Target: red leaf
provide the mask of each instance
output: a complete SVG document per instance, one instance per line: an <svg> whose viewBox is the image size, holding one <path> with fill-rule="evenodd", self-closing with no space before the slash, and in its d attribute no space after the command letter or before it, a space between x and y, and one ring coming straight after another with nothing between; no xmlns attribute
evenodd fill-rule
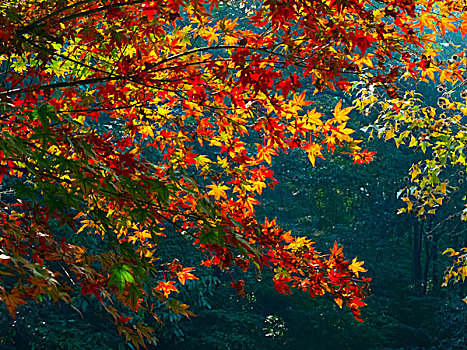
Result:
<svg viewBox="0 0 467 350"><path fill-rule="evenodd" d="M239 280L239 281L235 283L233 282L230 283L231 286L237 290L238 295L242 295L240 296L245 297L246 295L244 289L245 284L243 280Z"/></svg>

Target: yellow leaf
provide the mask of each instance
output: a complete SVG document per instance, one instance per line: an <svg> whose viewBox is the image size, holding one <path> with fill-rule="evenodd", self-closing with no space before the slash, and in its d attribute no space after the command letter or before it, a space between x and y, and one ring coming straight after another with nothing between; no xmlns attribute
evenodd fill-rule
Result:
<svg viewBox="0 0 467 350"><path fill-rule="evenodd" d="M353 108L354 110L354 106L343 108L345 109L341 109L342 104L342 100L339 100L339 101L335 107L333 113L335 121L339 123L342 123L350 119L347 115Z"/></svg>
<svg viewBox="0 0 467 350"><path fill-rule="evenodd" d="M209 195L213 195L214 196L216 200L218 200L222 197L227 199L227 195L225 191L229 189L230 188L226 186L221 183L218 185L214 184L206 186L212 190L208 192Z"/></svg>
<svg viewBox="0 0 467 350"><path fill-rule="evenodd" d="M324 158L321 151L322 150L322 146L318 144L314 143L311 143L304 147L304 148L308 155L308 157L313 166L315 166L315 161L317 157L321 157L323 160Z"/></svg>
<svg viewBox="0 0 467 350"><path fill-rule="evenodd" d="M412 183L416 177L420 174L421 174L421 171L418 166L414 165L416 166L413 166L413 167L411 178Z"/></svg>
<svg viewBox="0 0 467 350"><path fill-rule="evenodd" d="M385 136L385 141L389 140L395 137L394 129L392 128L388 130L387 129Z"/></svg>
<svg viewBox="0 0 467 350"><path fill-rule="evenodd" d="M153 128L151 126L147 125L142 125L139 130L142 135L142 139L145 139L148 135L152 137L154 140L154 135Z"/></svg>
<svg viewBox="0 0 467 350"><path fill-rule="evenodd" d="M349 265L349 269L353 272L354 272L357 277L359 272L365 272L368 271L361 266L364 264L364 261L357 262L357 258L354 258L351 265Z"/></svg>
<svg viewBox="0 0 467 350"><path fill-rule="evenodd" d="M310 123L318 125L322 125L323 123L321 119L322 113L316 112L316 108L312 109L314 110L308 111L307 112L307 116L306 121Z"/></svg>
<svg viewBox="0 0 467 350"><path fill-rule="evenodd" d="M26 64L23 60L21 56L19 56L15 59L17 60L11 64L12 69L16 72L21 74L26 70L27 70Z"/></svg>
<svg viewBox="0 0 467 350"><path fill-rule="evenodd" d="M237 43L240 39L237 37L231 35L227 35L225 36L225 40L224 44L229 46L237 44Z"/></svg>
<svg viewBox="0 0 467 350"><path fill-rule="evenodd" d="M418 142L416 138L412 135L411 138L409 145L409 147L412 147L417 146Z"/></svg>
<svg viewBox="0 0 467 350"><path fill-rule="evenodd" d="M207 156L203 155L200 155L194 158L196 167L198 169L200 167L202 167L207 164L211 162L211 161Z"/></svg>

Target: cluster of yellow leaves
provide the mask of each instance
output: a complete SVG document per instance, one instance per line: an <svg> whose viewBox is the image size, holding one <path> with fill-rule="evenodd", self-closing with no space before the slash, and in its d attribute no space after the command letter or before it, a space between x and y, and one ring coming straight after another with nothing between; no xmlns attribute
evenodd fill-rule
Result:
<svg viewBox="0 0 467 350"><path fill-rule="evenodd" d="M462 248L459 252L451 248L447 248L442 254L449 254L449 256L453 258L453 264L447 269L445 274L444 279L442 286L445 287L450 283L456 284L460 281L464 282L467 277L467 248ZM467 303L467 296L463 301Z"/></svg>

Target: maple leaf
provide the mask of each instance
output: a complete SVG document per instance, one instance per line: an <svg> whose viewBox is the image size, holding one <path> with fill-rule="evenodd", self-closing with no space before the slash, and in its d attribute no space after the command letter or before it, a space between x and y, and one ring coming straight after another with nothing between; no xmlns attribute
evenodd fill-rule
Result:
<svg viewBox="0 0 467 350"><path fill-rule="evenodd" d="M270 146L260 146L262 145L256 143L257 149L257 158L258 164L264 160L265 161L270 165L271 165L272 161L271 155L277 155L277 152Z"/></svg>
<svg viewBox="0 0 467 350"><path fill-rule="evenodd" d="M208 45L212 45L211 44L214 40L217 44L219 36L219 35L216 28L211 27L209 28L204 28L204 29L200 31L200 35L206 39L208 40Z"/></svg>
<svg viewBox="0 0 467 350"><path fill-rule="evenodd" d="M335 135L331 134L327 134L322 142L322 143L327 145L327 149L334 153L336 144L336 140L337 142Z"/></svg>
<svg viewBox="0 0 467 350"><path fill-rule="evenodd" d="M211 13L214 8L218 9L218 6L219 0L211 0L210 2L211 4L209 10Z"/></svg>
<svg viewBox="0 0 467 350"><path fill-rule="evenodd" d="M293 83L291 79L289 78L286 79L281 81L276 85L276 87L281 89L283 97L287 97L291 89L292 91L293 87Z"/></svg>
<svg viewBox="0 0 467 350"><path fill-rule="evenodd" d="M262 189L266 187L266 183L263 181L254 181L253 180L252 185L253 183L252 188L255 192L256 190L258 194L262 194Z"/></svg>
<svg viewBox="0 0 467 350"><path fill-rule="evenodd" d="M28 302L24 299L16 288L13 288L10 294L5 294L2 296L0 298L5 304L5 306L11 315L15 320L17 307L19 305L24 305Z"/></svg>
<svg viewBox="0 0 467 350"><path fill-rule="evenodd" d="M159 281L157 287L156 285L156 290L161 291L162 291L165 297L167 298L172 292L176 292L177 294L179 292L177 288L174 285L175 282L173 281L169 281L167 282L163 281Z"/></svg>
<svg viewBox="0 0 467 350"><path fill-rule="evenodd" d="M458 21L458 18L457 18L453 16L441 16L441 17L437 19L437 25L441 31L444 38L446 34L446 30L447 30L454 33L458 31L458 30L457 26L452 22Z"/></svg>
<svg viewBox="0 0 467 350"><path fill-rule="evenodd" d="M211 161L207 156L203 155L200 155L194 158L197 169L200 167L204 167L206 164L211 163Z"/></svg>
<svg viewBox="0 0 467 350"><path fill-rule="evenodd" d="M306 93L306 91L303 91L300 95L294 94L293 95L293 105L300 107L309 105L312 103L309 101L305 101ZM300 109L301 111L301 108Z"/></svg>
<svg viewBox="0 0 467 350"><path fill-rule="evenodd" d="M354 272L357 277L359 276L358 272L366 272L367 270L362 267L361 267L364 263L363 261L357 262L357 258L354 258L351 265L349 265L349 269Z"/></svg>
<svg viewBox="0 0 467 350"><path fill-rule="evenodd" d="M361 54L364 55L366 51L371 45L373 43L377 41L370 35L359 29L356 32L352 34L353 40L353 41L361 51Z"/></svg>
<svg viewBox="0 0 467 350"><path fill-rule="evenodd" d="M299 238L294 238L289 244L287 247L287 249L294 250L298 250L303 248L304 247L309 247L311 243L311 240L310 240L305 237L297 237Z"/></svg>
<svg viewBox="0 0 467 350"><path fill-rule="evenodd" d="M214 196L216 200L218 200L222 197L227 199L227 195L225 191L226 190L230 189L229 188L228 186L223 185L222 181L221 183L217 184L208 185L207 188L209 188L212 190L208 192L209 195L213 195Z"/></svg>
<svg viewBox="0 0 467 350"><path fill-rule="evenodd" d="M242 280L237 281L239 282L231 282L230 285L237 290L238 295L244 297L246 296L244 288L245 286L245 282Z"/></svg>
<svg viewBox="0 0 467 350"><path fill-rule="evenodd" d="M292 294L289 285L286 283L291 279L281 277L279 278L274 278L274 287L279 293L284 294Z"/></svg>
<svg viewBox="0 0 467 350"><path fill-rule="evenodd" d="M368 152L367 148L363 151L354 153L354 163L363 164L363 163L370 164L368 163L374 159L374 157L373 156L377 153L375 152Z"/></svg>
<svg viewBox="0 0 467 350"><path fill-rule="evenodd" d="M172 299L168 301L168 307L170 310L176 314L181 314L187 317L191 316L195 316L196 315L192 312L188 310L187 310L189 306L185 304L181 304L178 300Z"/></svg>
<svg viewBox="0 0 467 350"><path fill-rule="evenodd" d="M186 267L188 268L183 268L180 272L176 272L177 277L182 284L183 285L185 285L185 281L188 280L195 280L199 278L189 272L195 269L192 267Z"/></svg>
<svg viewBox="0 0 467 350"><path fill-rule="evenodd" d="M342 100L339 100L339 101L336 105L333 112L334 118L333 120L339 123L343 123L351 118L347 116L354 108L354 106L343 108L345 109L340 108L342 107Z"/></svg>
<svg viewBox="0 0 467 350"><path fill-rule="evenodd" d="M145 125L141 125L139 129L139 130L142 135L142 139L144 139L148 136L152 136L150 137L154 139L154 134L153 127L147 124Z"/></svg>
<svg viewBox="0 0 467 350"><path fill-rule="evenodd" d="M307 152L308 156L309 159L312 165L315 166L315 161L317 157L324 159L324 157L322 154L321 149L322 151L322 146L318 144L314 143L311 143L307 145L302 148Z"/></svg>
<svg viewBox="0 0 467 350"><path fill-rule="evenodd" d="M339 307L340 308L342 308L343 303L343 299L341 298L335 298L334 300Z"/></svg>
<svg viewBox="0 0 467 350"><path fill-rule="evenodd" d="M338 248L337 242L336 240L333 246L334 247L330 249L332 255L337 257L338 256L342 256L343 254L342 252L343 248Z"/></svg>
<svg viewBox="0 0 467 350"><path fill-rule="evenodd" d="M124 265L116 265L112 267L112 273L108 283L110 284L108 285L116 285L116 286L120 293L122 292L125 287L126 283L127 283L131 284L135 282L135 280L128 265L122 264Z"/></svg>
<svg viewBox="0 0 467 350"><path fill-rule="evenodd" d="M448 253L450 253L449 257L450 256L456 256L460 254L457 250L456 252L453 248L449 248L445 250L442 254L444 255Z"/></svg>
<svg viewBox="0 0 467 350"><path fill-rule="evenodd" d="M252 196L248 196L243 200L243 204L247 209L249 213L254 213L254 205L259 204L261 203L253 197Z"/></svg>
<svg viewBox="0 0 467 350"><path fill-rule="evenodd" d="M323 114L318 112L316 112L316 108L315 108L312 110L307 112L306 118L307 122L318 125L322 125L323 123L323 121L319 118L321 118Z"/></svg>
<svg viewBox="0 0 467 350"><path fill-rule="evenodd" d="M226 35L225 38L225 42L224 40L225 45L230 46L232 46L238 43L240 39L239 38L232 35Z"/></svg>
<svg viewBox="0 0 467 350"><path fill-rule="evenodd" d="M284 242L289 243L293 242L294 238L291 234L291 231L289 231L285 232L282 236L282 240L283 238Z"/></svg>
<svg viewBox="0 0 467 350"><path fill-rule="evenodd" d="M91 294L97 297L102 304L103 302L102 297L100 291L100 286L96 283L91 283L87 285L86 285L81 288L81 295Z"/></svg>

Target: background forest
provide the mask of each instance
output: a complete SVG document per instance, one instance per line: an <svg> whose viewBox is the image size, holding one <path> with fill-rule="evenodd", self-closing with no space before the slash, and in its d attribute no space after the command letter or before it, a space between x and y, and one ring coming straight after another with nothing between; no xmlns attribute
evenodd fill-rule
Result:
<svg viewBox="0 0 467 350"><path fill-rule="evenodd" d="M267 280L253 273L249 275L245 298L238 296L229 284L232 279L226 273L204 270L198 281L189 281L187 290L183 292L183 300L191 305L196 316L188 319L167 312L161 316L165 324L160 330L158 348L165 349L437 349L464 349L467 344L466 334L467 308L462 300L467 291L465 283L441 289L444 271L451 261L441 254L446 247L465 246L466 224L457 218L450 218L456 207L462 206L460 195L454 197L447 207L435 217L431 216L424 222L408 214L396 215L402 204L396 193L405 185L408 169L417 157L411 150L377 139L368 143L368 147L377 152L376 159L366 166L355 165L344 156L335 155L330 161L318 161L316 167L311 168L305 155L299 153L277 158L274 163L274 170L279 183L274 190L266 190L261 198L262 206L257 215L277 215L278 221L288 228L311 237L323 251L338 239L354 255L363 260L372 278L371 295L363 312L364 323L357 322L350 313L341 310L330 300L324 302L323 298L311 299L303 292L287 296L278 294ZM5 309L2 314L1 334L4 348L116 349L128 346L117 334L113 325L103 316L100 304L95 298L89 297L76 302L83 315L65 305L46 303L22 306L14 323ZM183 256L187 265L196 259L197 251L181 249L180 242L174 239L167 248L169 256ZM319 97L324 110L334 96L325 94ZM426 86L426 96L436 99L435 85ZM425 234L440 222L441 226L432 233L435 240ZM356 127L366 125L370 120L362 119Z"/></svg>
<svg viewBox="0 0 467 350"><path fill-rule="evenodd" d="M434 155L432 149L422 152L396 136L388 138L381 125L381 109L376 108L366 110L355 108L350 112L348 126L356 131L354 138L363 140L363 147L376 154L369 164L357 164L341 149L324 153L326 160L317 158L314 167L302 149L292 149L286 154L282 152L272 159L272 168L277 184L274 189L266 188L256 198L261 204L256 207L256 218L277 218L277 223L286 229L311 239L320 252L328 252L336 241L345 247L346 255L365 262L366 276L371 278L371 292L362 311L363 322L358 322L347 308L341 309L329 294L311 299L306 292L294 291L292 295L280 295L271 284L271 271L250 269L245 274L238 265L229 270L198 266L203 253L186 245L183 236L172 234L159 243L163 248L158 254L166 261L178 259L183 266L196 266L197 280L188 280L178 296L196 316L188 318L167 310L163 302L154 305L163 326L154 320L149 321L143 312L131 311L132 317L157 329L152 337L157 346L147 345L151 349L462 349L467 348L467 307L463 299L467 294L467 284L460 283L442 287L446 270L453 261L444 251L449 247L459 250L467 245L467 223L460 218L465 202L467 176L462 168L450 167L442 175L450 182L443 205L438 208L435 215L400 211L406 204L403 190L413 182L413 164L431 159ZM0 317L0 349L131 349L136 348L120 336L101 303L91 293L84 296L77 293L73 298L72 306L61 301L53 302L45 298L42 302L19 306L15 321L2 303ZM314 88L312 80L302 79L302 85L307 97L324 116L331 116L337 103L342 100L342 108L356 106L366 93L367 85L355 81L348 92L326 89L313 94ZM441 113L439 82L399 78L391 87L400 97L413 90L419 93L423 104L435 108ZM244 18L257 4L253 1L221 2L213 12L214 18L240 19L239 25L255 30ZM75 244L85 244L90 251L100 251L103 243L99 236L92 235L78 236L68 227L55 221L52 230ZM449 60L454 55L467 49L460 34L450 33L434 45L440 60ZM14 204L18 194L11 188L18 185L4 180L1 184L1 201ZM110 131L120 138L118 121L102 117L96 126L102 133ZM238 295L231 284L233 280L245 279L245 296ZM380 100L391 100L387 88L377 87L374 94ZM159 152L146 150L145 157L155 162L161 157ZM248 138L251 145L259 141L259 136L252 134Z"/></svg>

